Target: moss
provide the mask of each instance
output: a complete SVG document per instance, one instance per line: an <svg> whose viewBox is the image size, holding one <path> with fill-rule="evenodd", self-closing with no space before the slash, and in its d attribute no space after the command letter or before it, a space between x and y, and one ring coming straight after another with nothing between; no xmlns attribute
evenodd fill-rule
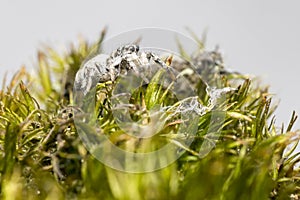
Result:
<svg viewBox="0 0 300 200"><path fill-rule="evenodd" d="M198 118L197 123L189 126L198 126L191 146L185 146L186 138L176 132L180 123L178 116L171 116L171 112L166 112L167 122L159 134L150 141L140 141L128 136L118 128L111 114L109 98L114 85L109 83L97 84L97 116L104 133L119 147L143 152L150 149L157 149L168 141L187 151L175 163L156 172L133 174L117 171L104 165L92 156L86 149L79 137L74 124L73 114L78 111L74 104L73 87L75 75L81 64L95 49L99 49L105 33L105 29L98 40L91 44L81 40L78 46L71 46L70 50L61 54L49 47L38 53L38 62L35 75L31 75L23 68L19 71L0 93L0 197L7 199L45 199L81 198L86 199L232 199L296 199L300 197L300 177L299 168L300 154L294 151L300 136L298 131L292 131L292 127L297 117L294 112L286 130L277 128L274 123L273 116L276 105L272 105L267 88L259 85L256 80L237 73L223 73L219 81L224 86L236 88L226 94L226 102L215 105L218 112L207 112ZM144 106L148 109L157 104L173 106L178 105L178 100L157 84L162 74L157 74L150 84L134 92L130 100L136 107L130 111L133 120L145 119L145 114L139 108ZM208 105L209 95L206 87L200 79L191 75L187 75L197 89L197 96L202 103ZM212 115L224 116L224 123L209 131ZM210 152L204 157L197 156L203 144L215 144ZM198 39L201 52L196 59L204 59L204 54L213 54L219 61L221 55L204 50L203 43ZM187 68L186 63L174 62L174 66L179 70ZM190 58L181 48L183 56ZM206 74L209 67L201 71Z"/></svg>

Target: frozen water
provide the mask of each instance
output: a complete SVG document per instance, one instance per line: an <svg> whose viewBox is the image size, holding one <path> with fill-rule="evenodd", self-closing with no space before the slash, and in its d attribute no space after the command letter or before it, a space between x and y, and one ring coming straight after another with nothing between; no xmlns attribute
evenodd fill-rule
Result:
<svg viewBox="0 0 300 200"><path fill-rule="evenodd" d="M91 89L97 85L97 83L102 82L109 80L109 71L107 67L106 66L106 60L107 60L109 56L103 54L99 54L86 62L83 66L84 67L80 68L76 75L75 79L75 83L74 87L75 91L82 91L85 96Z"/></svg>
<svg viewBox="0 0 300 200"><path fill-rule="evenodd" d="M109 55L101 54L97 55L86 62L80 69L76 74L74 87L75 91L82 91L85 96L92 88L94 88L98 83L110 81L115 81L116 78L122 74L127 74L128 70L133 70L138 73L138 66L150 66L154 62L162 67L166 68L165 64L158 56L151 52L139 52L139 46L133 44L129 44L120 47Z"/></svg>
<svg viewBox="0 0 300 200"><path fill-rule="evenodd" d="M218 99L220 99L220 97L224 94L228 93L228 92L236 90L235 88L228 87L222 88L218 88L212 87L214 88L207 87L207 92L210 98L208 104L208 106L213 108L217 103Z"/></svg>

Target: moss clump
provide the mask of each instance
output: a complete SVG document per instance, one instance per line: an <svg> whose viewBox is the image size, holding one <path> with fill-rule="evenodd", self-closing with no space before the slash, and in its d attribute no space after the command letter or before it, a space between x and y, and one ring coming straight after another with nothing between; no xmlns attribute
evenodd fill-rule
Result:
<svg viewBox="0 0 300 200"><path fill-rule="evenodd" d="M98 119L104 131L115 144L123 148L144 151L144 147L156 149L165 142L170 142L187 151L176 162L169 166L154 172L137 174L133 174L117 171L102 164L87 151L77 133L73 117L78 108L73 105L74 98L72 93L75 75L81 64L93 51L101 46L105 31L103 31L99 40L92 44L81 40L78 46L71 46L70 51L60 54L51 48L46 48L38 53L38 62L35 75L31 75L23 68L13 77L10 83L4 85L0 93L0 197L4 199L74 199L189 199L300 199L300 174L299 169L300 153L294 152L300 136L298 131L292 131L292 127L297 117L294 112L287 129L275 127L273 114L276 106L272 106L267 87L260 86L255 79L251 80L246 76L234 73L228 73L222 67L220 53L206 51L201 44L199 54L192 59L197 59L203 64L199 71L207 76L215 74L208 70L220 67L221 77L217 82L224 86L236 88L226 94L226 101L215 105L219 113L225 116L225 122L213 132L209 131L212 110L199 117L193 143L188 147L184 145L184 136L175 133L180 123L177 116L169 117L166 125L155 140L140 143L122 132L113 120L108 102L114 85L107 83L97 85L97 101ZM175 105L179 102L159 87L156 81L160 78L158 74L148 86L139 89L132 95L131 102L137 108L144 106L148 109L152 104ZM204 104L208 104L209 92L201 80L191 75L189 79L193 82L197 90L198 99ZM212 141L215 145L209 154L200 158L198 154L204 141ZM131 109L132 119L139 120L146 114L139 109ZM187 68L187 64L174 61L174 66L179 70ZM187 56L182 50L183 56Z"/></svg>

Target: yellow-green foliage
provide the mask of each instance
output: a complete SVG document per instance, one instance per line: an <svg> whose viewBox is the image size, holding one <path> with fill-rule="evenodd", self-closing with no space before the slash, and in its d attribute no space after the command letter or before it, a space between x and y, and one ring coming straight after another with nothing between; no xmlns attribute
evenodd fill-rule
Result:
<svg viewBox="0 0 300 200"><path fill-rule="evenodd" d="M185 147L181 142L180 135L173 134L180 122L172 118L167 125L161 132L163 142L170 141L187 150L176 162L165 168L154 172L138 174L133 174L117 171L104 165L94 158L85 148L78 136L73 121L73 98L72 89L75 75L81 64L95 49L99 49L106 31L103 31L98 41L93 44L81 40L78 46L72 46L68 52L58 53L53 48L46 48L38 53L38 61L35 75L31 75L23 68L15 75L9 84L5 84L0 93L0 198L7 199L117 199L270 199L300 199L300 176L299 167L295 167L300 160L300 153L294 152L300 136L298 131L292 131L292 126L297 117L293 112L290 124L286 129L275 128L273 114L275 107L271 105L271 100L266 87L256 86L256 81L242 75L224 74L221 81L225 86L237 87L237 90L229 92L226 97L226 103L218 105L218 111L226 117L223 125L214 132L208 132L211 115L211 111L200 117L197 125L198 129L195 139L190 147ZM103 103L103 98L108 98L113 85L99 84L97 88L101 93L106 86L109 90L98 98L97 106L104 112L99 118L104 131L114 143L118 144L123 148L135 148L136 142L132 142L132 138L125 136L117 127L110 114L109 106ZM156 83L154 78L145 90L137 91L133 103L138 104L145 103L147 108L157 104L176 104L175 100L166 94ZM197 153L205 140L212 140L216 145L208 155L202 158L197 157ZM202 84L196 83L198 89L197 94L203 102L207 101L206 89ZM132 112L133 118L142 116L138 113Z"/></svg>

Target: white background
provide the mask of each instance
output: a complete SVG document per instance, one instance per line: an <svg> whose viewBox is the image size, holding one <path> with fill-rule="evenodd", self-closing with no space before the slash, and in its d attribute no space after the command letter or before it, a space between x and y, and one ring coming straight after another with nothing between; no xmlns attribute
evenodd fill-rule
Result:
<svg viewBox="0 0 300 200"><path fill-rule="evenodd" d="M140 1L142 0L112 1L88 0L84 1L66 0L54 0L48 1L34 0L10 1L0 0L0 80L6 70L11 74L24 64L31 69L36 61L35 52L43 44L48 44L58 49L64 45L77 40L79 34L92 41L97 38L101 30L105 25L109 26L108 36L112 36L121 32L135 28L152 26L172 29L184 33L186 25L200 35L204 29L208 27L208 43L211 48L218 44L225 56L225 62L233 69L244 73L257 75L263 78L263 83L271 85L271 89L281 100L277 113L277 124L287 123L293 110L300 114L299 92L300 82L299 78L300 30L300 3L296 0L250 0L246 1L220 0L192 1L156 0ZM300 128L299 120L295 128Z"/></svg>

